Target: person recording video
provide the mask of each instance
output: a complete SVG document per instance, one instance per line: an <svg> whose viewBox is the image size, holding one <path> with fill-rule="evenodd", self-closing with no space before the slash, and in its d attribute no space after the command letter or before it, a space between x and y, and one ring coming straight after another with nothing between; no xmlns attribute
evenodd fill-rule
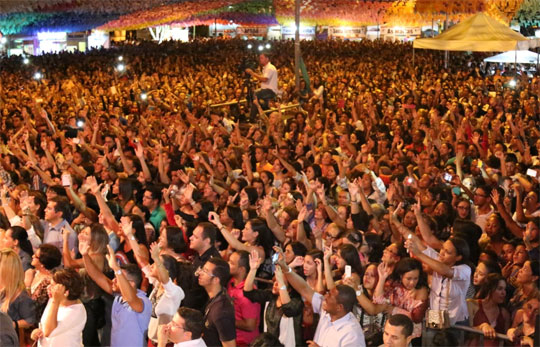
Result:
<svg viewBox="0 0 540 347"><path fill-rule="evenodd" d="M264 109L268 107L268 100L275 98L278 91L278 73L276 67L270 63L270 58L264 53L259 54L259 62L262 67L262 73L257 73L249 68L245 70L251 77L256 79L261 82L260 88L255 94L261 106ZM252 104L250 115L250 119L254 119L258 112L256 105Z"/></svg>

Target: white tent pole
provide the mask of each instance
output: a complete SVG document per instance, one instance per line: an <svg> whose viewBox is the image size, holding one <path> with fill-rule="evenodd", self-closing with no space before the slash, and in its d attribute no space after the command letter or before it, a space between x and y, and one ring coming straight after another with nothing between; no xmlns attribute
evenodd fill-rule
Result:
<svg viewBox="0 0 540 347"><path fill-rule="evenodd" d="M514 66L516 77L517 79L517 48L515 51L515 62Z"/></svg>

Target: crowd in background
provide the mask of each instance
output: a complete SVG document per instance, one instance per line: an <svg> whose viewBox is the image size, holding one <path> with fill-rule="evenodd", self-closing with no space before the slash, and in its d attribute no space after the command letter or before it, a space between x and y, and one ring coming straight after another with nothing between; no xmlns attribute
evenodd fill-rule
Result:
<svg viewBox="0 0 540 347"><path fill-rule="evenodd" d="M540 77L488 69L477 55L451 53L449 68L444 68L442 52L417 51L413 66L411 45L378 41L317 41L301 43L310 81L295 88L293 42L274 42L266 53L279 72L279 94L266 113L255 98L258 115L250 116L250 84L245 64L259 59L241 40L213 40L189 43L147 43L79 54L63 53L32 58L27 66L16 56L0 61L1 142L0 147L0 318L15 329L3 340L43 346L162 346L196 339L191 346L288 346L469 345L498 346L497 334L506 335L512 345L538 346L540 190ZM429 327L435 316L450 323L478 328L481 334ZM223 107L211 107L227 101L239 101ZM301 107L283 108L300 102Z"/></svg>

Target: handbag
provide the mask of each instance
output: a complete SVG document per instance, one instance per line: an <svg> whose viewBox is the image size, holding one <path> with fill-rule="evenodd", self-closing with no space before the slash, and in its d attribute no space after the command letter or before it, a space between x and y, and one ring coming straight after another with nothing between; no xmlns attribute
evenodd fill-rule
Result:
<svg viewBox="0 0 540 347"><path fill-rule="evenodd" d="M433 329L445 329L450 327L450 320L448 310L440 310L428 309L426 312L426 327ZM446 308L450 307L449 306L449 297L451 284L451 280L449 280L447 285L446 296Z"/></svg>

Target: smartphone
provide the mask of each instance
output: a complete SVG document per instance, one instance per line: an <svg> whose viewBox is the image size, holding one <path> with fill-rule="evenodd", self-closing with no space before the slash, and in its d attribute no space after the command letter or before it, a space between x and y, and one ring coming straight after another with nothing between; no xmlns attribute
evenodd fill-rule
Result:
<svg viewBox="0 0 540 347"><path fill-rule="evenodd" d="M68 173L64 173L66 174L62 174L61 178L62 182L62 184L64 187L68 187L71 186L71 175Z"/></svg>
<svg viewBox="0 0 540 347"><path fill-rule="evenodd" d="M443 175L443 179L447 182L451 182L453 177L450 173L445 172Z"/></svg>
<svg viewBox="0 0 540 347"><path fill-rule="evenodd" d="M453 186L452 191L455 195L460 195L461 193L461 189L458 187L454 187Z"/></svg>
<svg viewBox="0 0 540 347"><path fill-rule="evenodd" d="M414 183L414 179L411 177L407 177L404 182L404 184L409 186L413 184Z"/></svg>
<svg viewBox="0 0 540 347"><path fill-rule="evenodd" d="M345 278L347 278L351 277L352 273L351 274L352 269L351 271L351 267L350 265L346 265L345 268Z"/></svg>
<svg viewBox="0 0 540 347"><path fill-rule="evenodd" d="M277 264L279 257L279 252L278 254L277 252L273 254L272 257L272 264L275 264L273 265Z"/></svg>
<svg viewBox="0 0 540 347"><path fill-rule="evenodd" d="M80 144L80 139L78 138L73 138L73 143L76 144Z"/></svg>
<svg viewBox="0 0 540 347"><path fill-rule="evenodd" d="M537 171L534 169L527 169L526 175L527 174L529 176L536 178L537 176Z"/></svg>
<svg viewBox="0 0 540 347"><path fill-rule="evenodd" d="M483 168L484 164L483 161L479 160L477 162L477 167L479 168Z"/></svg>

